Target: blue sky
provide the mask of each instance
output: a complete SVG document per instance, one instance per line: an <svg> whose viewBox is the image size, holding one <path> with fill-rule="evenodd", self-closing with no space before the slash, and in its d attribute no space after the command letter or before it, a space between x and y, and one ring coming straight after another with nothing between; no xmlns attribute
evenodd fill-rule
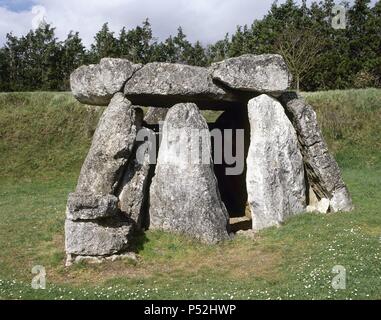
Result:
<svg viewBox="0 0 381 320"><path fill-rule="evenodd" d="M29 10L35 3L35 1L31 0L0 0L0 7L4 7L12 11L19 12L25 10Z"/></svg>
<svg viewBox="0 0 381 320"><path fill-rule="evenodd" d="M9 31L19 36L26 33L43 19L55 26L57 36L63 40L71 30L78 31L87 46L91 43L95 34L100 28L104 22L109 22L111 29L117 33L124 26L131 28L139 24L148 17L151 22L155 37L161 40L176 32L177 27L181 25L191 41L201 40L204 44L213 42L224 37L226 32L233 33L237 25L251 24L254 19L262 17L269 9L274 0L127 0L0 0L0 45L4 43L5 37ZM285 0L279 0L280 4Z"/></svg>

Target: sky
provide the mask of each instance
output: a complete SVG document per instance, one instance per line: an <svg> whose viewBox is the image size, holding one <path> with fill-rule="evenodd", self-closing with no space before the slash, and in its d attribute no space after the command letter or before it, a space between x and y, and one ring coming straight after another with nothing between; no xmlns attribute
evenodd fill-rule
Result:
<svg viewBox="0 0 381 320"><path fill-rule="evenodd" d="M7 32L11 32L18 36L25 34L31 29L36 28L43 19L55 27L57 37L62 41L70 31L78 31L86 46L92 43L95 34L105 22L109 22L110 29L118 34L122 27L133 28L142 23L146 18L150 20L155 37L159 40L164 40L171 34L176 34L178 26L182 26L184 32L192 43L199 39L203 44L212 43L223 38L227 32L231 33L235 31L237 25L251 24L255 19L263 17L269 9L274 0L126 0L0 0L0 46L4 43ZM285 0L278 0L279 4Z"/></svg>

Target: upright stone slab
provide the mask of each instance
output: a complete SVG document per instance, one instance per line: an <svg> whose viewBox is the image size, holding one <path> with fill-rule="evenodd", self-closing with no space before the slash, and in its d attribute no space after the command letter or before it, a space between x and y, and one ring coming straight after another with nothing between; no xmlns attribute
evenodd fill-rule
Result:
<svg viewBox="0 0 381 320"><path fill-rule="evenodd" d="M163 138L160 149L155 174L150 190L150 227L154 229L161 229L185 234L208 243L215 243L229 238L228 231L228 213L220 197L211 159L210 135L207 124L196 105L191 103L174 105L168 112L163 128ZM199 140L198 136L202 136L205 143L198 145L194 142Z"/></svg>
<svg viewBox="0 0 381 320"><path fill-rule="evenodd" d="M262 95L249 101L248 108L249 119L251 128L251 141L247 159L247 184L248 200L253 220L253 229L257 230L281 224L287 217L304 211L306 207L306 185L304 175L304 169L302 156L299 150L296 132L286 115L282 106L278 101L266 95Z"/></svg>
<svg viewBox="0 0 381 320"><path fill-rule="evenodd" d="M217 81L232 89L249 92L266 93L274 95L278 95L286 90L291 83L292 77L288 69L287 65L282 56L274 54L255 55L251 54L247 54L239 57L232 58L212 64L210 70L213 80Z"/></svg>
<svg viewBox="0 0 381 320"><path fill-rule="evenodd" d="M123 214L126 215L134 221L138 229L143 229L147 228L149 223L148 212L149 188L153 173L153 159L150 158L151 149L155 147L150 143L156 141L149 141L143 142L139 142L136 147L136 151L133 158L129 162L121 182L119 194L120 208ZM143 128L146 137L156 140L155 133L147 128Z"/></svg>
<svg viewBox="0 0 381 320"><path fill-rule="evenodd" d="M70 76L71 90L76 99L80 102L86 104L103 106L107 106L110 102L114 94L118 92L123 91L123 87L128 79L139 69L141 68L141 65L136 65L125 59L106 58L101 59L100 63L95 65L82 66L74 71Z"/></svg>
<svg viewBox="0 0 381 320"><path fill-rule="evenodd" d="M290 92L282 95L281 100L296 130L304 159L309 182L313 190L320 199L326 198L330 200L330 209L332 212L343 211L349 211L353 209L353 206L350 194L344 182L338 165L334 158L330 153L318 124L316 114L312 107L294 93Z"/></svg>
<svg viewBox="0 0 381 320"><path fill-rule="evenodd" d="M137 113L128 100L124 98L123 93L117 93L113 98L110 104L104 112L100 120L94 135L91 147L86 159L82 167L76 191L78 193L101 195L114 194L123 173L124 168L132 152L137 132L141 125L142 119L141 112Z"/></svg>

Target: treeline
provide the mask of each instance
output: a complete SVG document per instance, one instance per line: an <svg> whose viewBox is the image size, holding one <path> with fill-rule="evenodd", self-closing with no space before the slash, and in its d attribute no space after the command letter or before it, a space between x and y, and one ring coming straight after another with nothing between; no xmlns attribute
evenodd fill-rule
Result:
<svg viewBox="0 0 381 320"><path fill-rule="evenodd" d="M20 38L8 33L4 47L0 49L0 91L69 90L69 74L82 64L97 63L102 57L124 57L136 63L146 63L155 61L179 63L201 66L207 66L214 62L244 54L280 53L284 56L294 76L294 87L309 91L316 90L374 87L381 87L381 0L372 6L369 0L356 0L353 5L346 4L346 29L336 29L332 27L332 9L335 4L333 0L325 0L307 5L305 0L299 5L292 0L288 0L283 4L274 3L266 16L250 25L239 26L233 35L226 34L225 38L211 45L203 46L200 42L190 43L180 26L176 35L160 42L154 38L152 29L148 19L134 29L128 30L124 28L117 34L111 31L106 22L95 37L90 49L86 49L78 33L72 31L64 41L58 41L55 35L55 28L48 24L43 24L37 29Z"/></svg>

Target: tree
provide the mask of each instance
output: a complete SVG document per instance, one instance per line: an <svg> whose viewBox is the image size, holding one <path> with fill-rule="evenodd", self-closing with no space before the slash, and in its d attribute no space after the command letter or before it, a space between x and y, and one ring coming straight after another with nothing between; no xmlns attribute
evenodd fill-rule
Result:
<svg viewBox="0 0 381 320"><path fill-rule="evenodd" d="M113 32L111 32L109 28L108 23L105 23L102 27L100 31L96 34L94 39L95 41L91 46L91 53L92 59L94 63L105 57L114 57L118 56L118 52L117 48L118 44Z"/></svg>
<svg viewBox="0 0 381 320"><path fill-rule="evenodd" d="M253 35L250 31L246 25L242 27L238 26L236 32L232 36L231 41L228 52L229 57L234 57L249 53L254 53L253 42Z"/></svg>
<svg viewBox="0 0 381 320"><path fill-rule="evenodd" d="M205 50L199 41L198 40L190 50L190 55L189 55L187 63L190 65L197 66L202 66L204 67L208 65L208 62Z"/></svg>
<svg viewBox="0 0 381 320"><path fill-rule="evenodd" d="M124 27L116 38L106 22L96 35L89 51L84 47L78 33L72 31L64 41L58 41L55 36L55 29L44 21L38 28L20 37L8 33L4 47L0 49L0 91L55 90L68 90L70 73L81 64L96 63L103 57L123 57L135 63L146 63L154 61L206 66L214 62L247 53L258 54L278 52L284 56L295 78L295 84L298 89L311 90L343 89L353 87L381 86L381 0L371 6L369 0L355 0L352 5L346 4L347 12L347 28L343 30L336 30L331 27L332 9L336 2L332 0L313 1L308 7L306 0L302 0L299 6L295 0L287 0L280 4L275 0L268 13L261 19L256 20L249 26L238 26L235 33L205 47L200 42L190 43L180 26L176 35L170 35L165 41L159 42L155 39L148 18L139 26L129 30Z"/></svg>
<svg viewBox="0 0 381 320"><path fill-rule="evenodd" d="M142 24L142 26L138 26L134 29L127 31L125 27L121 30L118 43L119 55L135 63L142 63L144 64L150 62L152 59L155 43L155 39L153 38L152 31L150 23L147 18Z"/></svg>
<svg viewBox="0 0 381 320"><path fill-rule="evenodd" d="M380 38L381 32L381 1L378 1L372 9L371 12L371 16L369 20L369 25L368 30L371 37L370 44L374 53L373 58L369 62L369 67L372 71L375 78L375 86L381 87L381 36Z"/></svg>
<svg viewBox="0 0 381 320"><path fill-rule="evenodd" d="M10 90L18 91L33 90L56 90L61 80L60 67L60 46L55 36L55 29L45 23L35 30L31 30L27 35L20 38L16 37L11 34L8 34L5 48L9 54L9 68Z"/></svg>
<svg viewBox="0 0 381 320"><path fill-rule="evenodd" d="M4 48L0 48L0 91L8 91L10 90L9 83L9 59L7 50Z"/></svg>
<svg viewBox="0 0 381 320"><path fill-rule="evenodd" d="M175 56L174 58L176 63L178 63L187 64L190 59L190 57L192 53L192 46L190 42L186 39L186 35L183 32L182 27L179 27L177 31L178 31L176 36L173 39L174 50Z"/></svg>
<svg viewBox="0 0 381 320"><path fill-rule="evenodd" d="M308 29L298 29L290 27L278 35L275 48L277 49L278 53L283 56L291 72L295 78L296 90L300 91L300 82L304 77L314 66L316 62L316 58L321 49L322 39L318 39L316 35Z"/></svg>
<svg viewBox="0 0 381 320"><path fill-rule="evenodd" d="M229 48L230 47L229 34L226 34L224 39L217 41L215 44L207 46L206 53L208 61L209 64L215 62L221 61L227 58L228 58Z"/></svg>
<svg viewBox="0 0 381 320"><path fill-rule="evenodd" d="M86 51L78 32L74 33L70 32L67 38L62 45L61 62L60 66L62 75L63 82L61 85L62 90L68 90L70 87L69 78L71 73L77 68L86 62Z"/></svg>
<svg viewBox="0 0 381 320"><path fill-rule="evenodd" d="M153 56L155 61L175 63L188 64L194 64L194 55L196 54L191 44L187 39L181 27L179 27L177 34L175 37L170 36L163 42L155 46L154 52ZM200 42L197 49L200 55Z"/></svg>
<svg viewBox="0 0 381 320"><path fill-rule="evenodd" d="M380 16L377 16L377 10L380 6L379 2L372 10L369 5L371 0L356 0L348 14L349 22L348 31L349 57L352 79L352 85L356 87L360 87L375 86L378 78L374 71L379 64L380 58Z"/></svg>

